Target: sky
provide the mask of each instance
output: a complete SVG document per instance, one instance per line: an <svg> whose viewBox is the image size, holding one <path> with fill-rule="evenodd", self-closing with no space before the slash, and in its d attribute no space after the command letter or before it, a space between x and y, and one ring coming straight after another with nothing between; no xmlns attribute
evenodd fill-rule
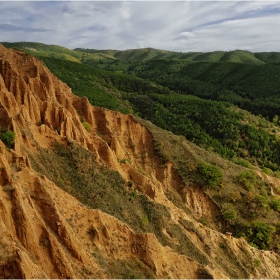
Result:
<svg viewBox="0 0 280 280"><path fill-rule="evenodd" d="M190 52L229 51L239 49L255 52L276 51L280 52L280 1L146 1L0 1L0 42L11 42L28 41L59 45L71 49L77 48L125 50L149 47L164 50L183 52Z"/></svg>

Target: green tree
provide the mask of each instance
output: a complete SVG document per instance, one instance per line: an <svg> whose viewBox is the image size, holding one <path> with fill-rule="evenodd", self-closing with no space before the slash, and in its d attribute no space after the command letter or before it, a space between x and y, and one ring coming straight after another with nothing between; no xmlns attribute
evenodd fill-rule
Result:
<svg viewBox="0 0 280 280"><path fill-rule="evenodd" d="M249 230L249 234L248 238L251 243L261 249L268 249L271 242L272 242L273 238L273 234L276 230L275 227L264 222L256 220L256 221L253 222L252 226Z"/></svg>
<svg viewBox="0 0 280 280"><path fill-rule="evenodd" d="M223 214L224 218L229 221L235 220L237 217L237 213L232 204L228 204L226 207L226 208Z"/></svg>
<svg viewBox="0 0 280 280"><path fill-rule="evenodd" d="M276 197L275 197L271 200L270 205L271 208L276 211L280 211L280 197L278 196Z"/></svg>
<svg viewBox="0 0 280 280"><path fill-rule="evenodd" d="M9 131L9 130L3 133L1 133L1 137L0 137L3 142L4 142L7 147L12 148L13 148L14 143L15 133L13 131Z"/></svg>
<svg viewBox="0 0 280 280"><path fill-rule="evenodd" d="M241 172L240 172L237 178L238 183L243 186L248 190L253 190L256 183L257 178L255 173L253 171L249 170Z"/></svg>
<svg viewBox="0 0 280 280"><path fill-rule="evenodd" d="M216 166L211 164L201 163L200 163L198 167L198 170L202 176L203 180L211 187L213 188L217 188L221 183L223 178L223 175L219 167Z"/></svg>

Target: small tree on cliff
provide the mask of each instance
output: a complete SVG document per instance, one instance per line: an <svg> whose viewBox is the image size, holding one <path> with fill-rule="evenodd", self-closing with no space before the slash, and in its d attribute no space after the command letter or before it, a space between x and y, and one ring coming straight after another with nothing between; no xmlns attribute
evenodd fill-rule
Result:
<svg viewBox="0 0 280 280"><path fill-rule="evenodd" d="M9 131L9 130L7 131L3 133L2 132L0 137L1 139L7 147L12 148L13 148L14 143L15 133L13 131Z"/></svg>
<svg viewBox="0 0 280 280"><path fill-rule="evenodd" d="M198 167L198 170L202 176L203 180L211 187L213 188L217 188L221 183L223 178L223 175L219 167L216 166L211 164L201 163L200 163Z"/></svg>

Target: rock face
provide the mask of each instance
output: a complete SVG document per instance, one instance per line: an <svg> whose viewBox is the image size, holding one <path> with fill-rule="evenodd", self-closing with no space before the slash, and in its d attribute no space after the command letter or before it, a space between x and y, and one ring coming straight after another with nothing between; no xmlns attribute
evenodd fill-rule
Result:
<svg viewBox="0 0 280 280"><path fill-rule="evenodd" d="M90 105L87 99L73 95L70 88L58 79L37 59L19 50L7 50L0 44L0 131L10 130L15 133L14 148L9 150L0 140L0 225L1 229L0 248L0 278L116 278L120 277L135 278L280 278L279 255L273 252L258 250L249 246L244 239L237 239L221 233L216 229L207 227L197 222L197 218L207 215L211 217L219 214L219 210L207 196L194 186L190 186L183 194L186 207L191 210L189 214L173 204L167 197L168 190L177 190L184 184L170 162L164 165L155 153L153 137L147 128L136 121L133 117ZM54 174L56 170L45 163L46 174L35 167L36 157L41 149L49 153L57 144L67 149L70 142L80 146L94 157L97 164L104 168L118 173L124 182L138 186L137 192L144 194L150 202L162 205L169 211L170 219L188 241L185 252L190 252L183 254L160 241L154 233L136 232L127 224L101 210L87 207L76 198L65 191L67 182L62 180L63 189L57 186L48 174ZM177 237L162 227L161 234L176 245ZM199 253L201 258L191 255L194 251ZM83 125L86 121L90 126Z"/></svg>

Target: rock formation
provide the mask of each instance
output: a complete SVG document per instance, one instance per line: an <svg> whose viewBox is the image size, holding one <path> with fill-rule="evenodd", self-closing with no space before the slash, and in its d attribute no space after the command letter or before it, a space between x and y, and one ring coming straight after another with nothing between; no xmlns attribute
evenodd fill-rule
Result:
<svg viewBox="0 0 280 280"><path fill-rule="evenodd" d="M163 165L155 150L152 133L143 125L136 121L133 117L90 105L87 99L75 96L67 85L54 76L40 61L22 51L6 49L0 44L0 131L13 131L16 136L11 150L0 140L0 225L1 229L0 248L0 278L115 278L119 277L140 278L280 278L279 255L274 252L258 250L248 245L246 241L221 233L214 223L209 227L197 222L197 218L207 215L211 218L220 213L219 209L201 190L191 186L183 193L186 208L189 212L177 207L167 196L168 190L176 192L184 183L173 167L171 161ZM93 207L89 207L77 199L80 195L65 191L75 183L65 179L70 174L56 174L56 164L59 159L49 157L56 146L60 147L60 153L67 152L72 144L85 152L82 169L78 171L82 179L86 172L94 172L94 167L90 164L92 157L97 166L118 175L124 183L123 187L128 193L131 186L137 186L136 194L144 194L147 203L164 206L168 211L170 221L188 243L183 253L175 249L178 242L176 234L172 234L169 229L162 228L159 234L147 231L138 232L119 218ZM157 236L162 236L170 243L164 244ZM85 182L79 187L86 189L89 183ZM123 209L122 213L129 219L129 214ZM143 229L146 222L143 216ZM173 249L167 244L174 244ZM40 157L43 153L45 158Z"/></svg>

